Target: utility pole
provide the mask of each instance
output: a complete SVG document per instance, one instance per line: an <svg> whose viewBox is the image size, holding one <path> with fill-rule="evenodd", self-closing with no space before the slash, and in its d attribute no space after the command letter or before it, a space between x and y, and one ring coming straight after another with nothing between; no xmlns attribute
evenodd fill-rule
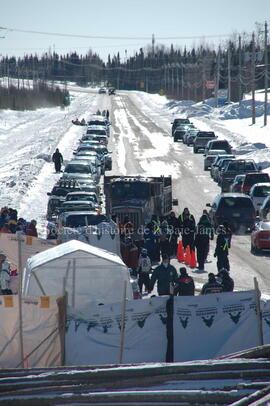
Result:
<svg viewBox="0 0 270 406"><path fill-rule="evenodd" d="M251 65L252 73L251 71L252 78L251 76L252 84L251 82L252 88L252 124L255 124L256 120L256 115L255 96L255 64L256 60L255 47L255 35L253 31L252 36L252 58Z"/></svg>
<svg viewBox="0 0 270 406"><path fill-rule="evenodd" d="M154 56L155 52L155 37L153 33L152 35L152 56Z"/></svg>
<svg viewBox="0 0 270 406"><path fill-rule="evenodd" d="M218 107L218 92L219 88L220 72L220 46L219 46L217 58L217 65L216 76L215 93L215 106Z"/></svg>
<svg viewBox="0 0 270 406"><path fill-rule="evenodd" d="M228 89L227 100L229 104L231 100L231 42L229 42L228 53Z"/></svg>
<svg viewBox="0 0 270 406"><path fill-rule="evenodd" d="M268 38L267 33L268 35L268 29L267 22L265 22L265 51L264 66L264 77L265 91L264 110L264 126L268 125L267 124L267 119L268 91L268 43L267 45Z"/></svg>
<svg viewBox="0 0 270 406"><path fill-rule="evenodd" d="M239 88L239 105L242 99L242 89L241 78L242 62L242 57L241 40L241 36L239 36L239 47L238 45L239 51L239 73L238 77L239 83L238 82Z"/></svg>
<svg viewBox="0 0 270 406"><path fill-rule="evenodd" d="M205 100L205 84L206 80L205 71L205 56L203 56L202 63L202 97L204 103Z"/></svg>

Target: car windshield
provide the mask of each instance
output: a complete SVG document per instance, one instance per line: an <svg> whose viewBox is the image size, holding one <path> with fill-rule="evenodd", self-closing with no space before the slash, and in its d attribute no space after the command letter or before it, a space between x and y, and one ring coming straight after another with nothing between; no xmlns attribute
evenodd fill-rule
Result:
<svg viewBox="0 0 270 406"><path fill-rule="evenodd" d="M92 120L88 122L89 127L91 125L99 125L106 126L107 123L104 121L96 120Z"/></svg>
<svg viewBox="0 0 270 406"><path fill-rule="evenodd" d="M232 161L228 166L228 170L231 171L252 170L255 170L256 168L253 162L242 161L238 161L236 160L237 161Z"/></svg>
<svg viewBox="0 0 270 406"><path fill-rule="evenodd" d="M87 135L92 134L101 135L105 135L106 137L106 131L104 130L98 130L92 129L88 129L87 131Z"/></svg>
<svg viewBox="0 0 270 406"><path fill-rule="evenodd" d="M269 181L269 177L267 173L260 173L258 174L253 174L250 176L246 176L245 181L244 179L244 184L247 185L252 185L256 183L263 182L267 182Z"/></svg>
<svg viewBox="0 0 270 406"><path fill-rule="evenodd" d="M253 206L252 202L249 198L239 197L225 197L221 199L220 204L220 209L228 208L229 209L238 209L253 208Z"/></svg>
<svg viewBox="0 0 270 406"><path fill-rule="evenodd" d="M212 132L198 132L197 136L200 137L213 137L216 135Z"/></svg>
<svg viewBox="0 0 270 406"><path fill-rule="evenodd" d="M94 195L76 194L77 195L73 195L67 196L66 201L88 201L97 203L97 199L96 195Z"/></svg>
<svg viewBox="0 0 270 406"><path fill-rule="evenodd" d="M270 194L270 186L258 186L256 187L255 188L253 194L254 197L268 197Z"/></svg>
<svg viewBox="0 0 270 406"><path fill-rule="evenodd" d="M107 222L108 220L106 216L101 214L83 214L79 215L77 214L75 215L69 215L66 220L66 227L74 228L83 226L92 225L97 225L103 222Z"/></svg>
<svg viewBox="0 0 270 406"><path fill-rule="evenodd" d="M53 188L52 193L51 191L51 195L56 196L60 196L65 197L67 195L68 191L67 189L61 188Z"/></svg>
<svg viewBox="0 0 270 406"><path fill-rule="evenodd" d="M78 164L71 164L66 166L65 171L67 173L76 173L87 174L91 174L91 169L88 165Z"/></svg>
<svg viewBox="0 0 270 406"><path fill-rule="evenodd" d="M150 187L149 183L137 182L117 182L113 184L112 184L111 188L113 197L126 198L132 197L133 198L145 198L150 196Z"/></svg>

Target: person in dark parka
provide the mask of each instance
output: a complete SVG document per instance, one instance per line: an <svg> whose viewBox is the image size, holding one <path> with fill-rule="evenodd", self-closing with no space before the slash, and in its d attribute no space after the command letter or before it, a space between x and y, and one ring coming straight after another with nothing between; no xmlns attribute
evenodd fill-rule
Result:
<svg viewBox="0 0 270 406"><path fill-rule="evenodd" d="M224 268L220 270L220 271L217 275L218 278L220 278L221 283L223 290L223 292L232 292L234 289L234 282L232 278L231 278L227 269Z"/></svg>
<svg viewBox="0 0 270 406"><path fill-rule="evenodd" d="M228 241L226 237L226 231L223 225L220 225L217 230L218 234L216 242L216 246L215 250L214 255L217 259L217 268L219 272L222 268L226 268L229 272L230 268L228 257L229 254Z"/></svg>
<svg viewBox="0 0 270 406"><path fill-rule="evenodd" d="M195 220L193 215L191 214L190 213L188 208L184 208L183 212L179 217L179 224L182 237L182 242L185 250L188 245L192 251L194 244L194 238L196 226Z"/></svg>
<svg viewBox="0 0 270 406"><path fill-rule="evenodd" d="M214 274L213 273L209 273L208 276L208 282L203 285L202 289L200 294L203 295L215 293L221 293L223 290L222 285L218 282L217 282Z"/></svg>
<svg viewBox="0 0 270 406"><path fill-rule="evenodd" d="M209 245L210 239L214 239L214 234L213 229L206 215L202 215L197 226L194 244L197 250L197 255L198 269L202 271L204 270L204 266L208 253L209 249Z"/></svg>
<svg viewBox="0 0 270 406"><path fill-rule="evenodd" d="M52 156L52 161L54 162L55 168L56 173L59 173L61 170L61 165L63 162L63 157L61 153L60 153L58 148L57 148Z"/></svg>
<svg viewBox="0 0 270 406"><path fill-rule="evenodd" d="M176 270L169 262L169 256L164 254L162 258L162 262L161 265L157 266L153 272L150 282L150 291L152 291L157 280L157 288L159 296L164 295L169 295L173 293L173 287L176 281L178 275Z"/></svg>
<svg viewBox="0 0 270 406"><path fill-rule="evenodd" d="M185 296L194 296L195 288L195 286L194 281L192 277L188 275L185 267L181 267L179 271L180 271L180 276L176 279L176 283L174 289L174 295Z"/></svg>

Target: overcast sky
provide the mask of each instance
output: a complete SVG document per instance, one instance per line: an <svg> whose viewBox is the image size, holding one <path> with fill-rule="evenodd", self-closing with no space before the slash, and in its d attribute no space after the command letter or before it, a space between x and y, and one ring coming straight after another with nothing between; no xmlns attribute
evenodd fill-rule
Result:
<svg viewBox="0 0 270 406"><path fill-rule="evenodd" d="M198 45L204 42L215 45L219 42L223 42L233 34L245 32L250 33L256 29L256 22L264 24L266 19L270 24L270 0L132 0L9 0L0 0L0 26L10 28L15 31L3 29L0 33L0 51L0 55L19 56L32 53L41 54L50 50L62 54L76 50L81 54L85 54L89 48L96 52L106 61L109 53L113 55L119 51L122 60L127 56L133 55L136 50L151 43L153 33L157 44L161 43L168 46L172 43L179 47ZM49 35L19 32L15 30L37 31L51 33L68 34L73 36ZM107 38L102 39L92 38L80 38L75 36L102 36ZM159 39L159 37L178 37L178 39ZM202 38L192 39L186 39L182 37L198 37ZM110 37L125 37L120 39Z"/></svg>

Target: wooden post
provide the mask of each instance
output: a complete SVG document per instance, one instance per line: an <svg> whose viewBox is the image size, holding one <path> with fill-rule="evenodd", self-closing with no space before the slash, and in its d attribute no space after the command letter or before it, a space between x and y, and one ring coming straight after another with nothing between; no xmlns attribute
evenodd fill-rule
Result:
<svg viewBox="0 0 270 406"><path fill-rule="evenodd" d="M257 323L258 331L259 345L263 345L264 344L263 337L262 318L262 316L260 304L260 293L258 285L257 279L258 278L254 277L254 283L255 295L256 307Z"/></svg>
<svg viewBox="0 0 270 406"><path fill-rule="evenodd" d="M57 298L58 312L58 326L60 339L61 353L61 366L64 366L66 361L65 358L65 334L66 318L67 298L65 294L63 297L59 297Z"/></svg>
<svg viewBox="0 0 270 406"><path fill-rule="evenodd" d="M121 364L123 360L124 341L125 320L126 306L126 297L127 285L127 281L125 280L124 282L123 297L121 315L121 322L120 341L120 346L119 363Z"/></svg>
<svg viewBox="0 0 270 406"><path fill-rule="evenodd" d="M73 261L72 267L73 265L72 272L72 306L74 309L75 305L75 298L76 282L76 261L74 258L73 260L72 263Z"/></svg>
<svg viewBox="0 0 270 406"><path fill-rule="evenodd" d="M18 243L18 263L19 281L18 298L19 318L19 331L20 351L20 355L22 366L24 366L24 350L23 331L23 327L22 306L22 271L23 273L22 264L22 242L21 235L17 233Z"/></svg>

